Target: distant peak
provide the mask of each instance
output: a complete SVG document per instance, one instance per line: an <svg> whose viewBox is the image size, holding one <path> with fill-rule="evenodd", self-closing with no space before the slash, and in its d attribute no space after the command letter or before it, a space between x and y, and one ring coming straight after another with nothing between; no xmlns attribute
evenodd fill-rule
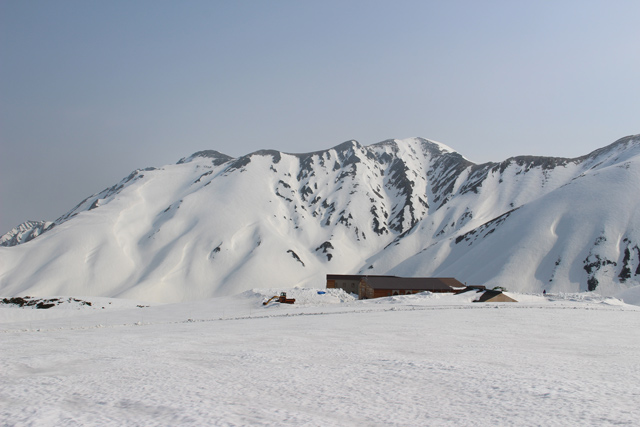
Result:
<svg viewBox="0 0 640 427"><path fill-rule="evenodd" d="M348 140L332 148L338 151L342 151L347 150L353 148L361 148L362 146L358 141L354 140Z"/></svg>
<svg viewBox="0 0 640 427"><path fill-rule="evenodd" d="M41 234L53 228L54 223L47 221L34 221L27 221L19 225L0 237L0 246L4 246L8 247L17 245L32 240Z"/></svg>
<svg viewBox="0 0 640 427"><path fill-rule="evenodd" d="M414 146L412 147L421 146L423 150L430 151L434 151L440 154L457 153L457 151L446 145L435 141L419 137L409 137L411 138L397 139L388 139L372 145L372 147L391 147L396 148Z"/></svg>
<svg viewBox="0 0 640 427"><path fill-rule="evenodd" d="M413 138L411 139L419 141L424 145L429 145L438 148L441 152L446 153L453 153L457 152L457 151L445 144L436 141L420 138Z"/></svg>
<svg viewBox="0 0 640 427"><path fill-rule="evenodd" d="M255 155L264 156L270 156L272 157L274 162L277 163L280 161L282 154L280 151L272 149L263 149L254 152L250 154L251 156Z"/></svg>
<svg viewBox="0 0 640 427"><path fill-rule="evenodd" d="M180 159L177 163L178 164L188 163L196 158L210 158L215 165L219 165L227 162L235 158L219 152L215 150L203 150L195 153L188 157Z"/></svg>
<svg viewBox="0 0 640 427"><path fill-rule="evenodd" d="M589 157L594 157L610 151L616 149L625 150L634 146L640 146L640 134L635 135L631 135L621 138L609 145L594 151L585 156L582 156L582 158Z"/></svg>

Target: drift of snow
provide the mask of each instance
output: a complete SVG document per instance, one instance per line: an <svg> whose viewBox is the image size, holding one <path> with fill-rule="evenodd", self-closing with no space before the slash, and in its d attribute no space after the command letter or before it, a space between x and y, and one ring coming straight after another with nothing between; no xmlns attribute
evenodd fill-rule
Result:
<svg viewBox="0 0 640 427"><path fill-rule="evenodd" d="M594 294L512 295L519 303L473 303L476 292L452 295L426 293L360 301L337 289L278 289L252 289L239 295L178 304L155 305L105 298L87 298L92 306L67 303L45 310L0 304L0 425L69 426L188 426L192 425L323 426L578 425L585 426L634 425L640 417L640 372L636 365L640 359L639 307ZM262 303L284 290L296 304Z"/></svg>
<svg viewBox="0 0 640 427"><path fill-rule="evenodd" d="M640 306L640 286L635 286L619 293L615 296L621 300L628 304L631 304Z"/></svg>

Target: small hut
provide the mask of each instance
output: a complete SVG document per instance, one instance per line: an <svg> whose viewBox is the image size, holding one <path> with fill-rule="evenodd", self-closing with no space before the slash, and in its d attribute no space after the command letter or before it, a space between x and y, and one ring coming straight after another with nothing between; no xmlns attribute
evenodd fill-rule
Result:
<svg viewBox="0 0 640 427"><path fill-rule="evenodd" d="M486 290L478 299L473 302L517 302L516 300L508 296L501 291L497 290Z"/></svg>

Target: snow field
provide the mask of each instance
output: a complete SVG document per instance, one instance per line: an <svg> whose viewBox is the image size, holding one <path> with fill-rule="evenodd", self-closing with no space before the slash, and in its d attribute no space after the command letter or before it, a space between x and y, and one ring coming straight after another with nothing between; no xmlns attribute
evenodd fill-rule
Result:
<svg viewBox="0 0 640 427"><path fill-rule="evenodd" d="M46 426L102 425L137 426L202 425L305 425L309 426L448 425L592 425L635 424L640 417L640 373L637 362L640 351L639 307L591 294L549 295L513 295L523 303L473 304L473 294L450 295L424 294L360 301L338 290L286 289L288 297L297 299L295 305L271 304L265 307L261 303L280 289L248 291L234 297L140 308L119 300L101 299L90 307L42 310L23 309L0 306L2 343L0 350L0 424ZM39 319L25 319L32 312L48 312ZM112 324L98 324L107 313L113 318Z"/></svg>

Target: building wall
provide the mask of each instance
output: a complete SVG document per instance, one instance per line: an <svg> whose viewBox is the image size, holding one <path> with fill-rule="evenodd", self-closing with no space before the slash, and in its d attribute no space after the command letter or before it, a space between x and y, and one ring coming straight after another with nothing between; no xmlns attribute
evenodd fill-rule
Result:
<svg viewBox="0 0 640 427"><path fill-rule="evenodd" d="M373 298L378 298L383 297L392 296L392 291L383 289L378 289L373 291Z"/></svg>
<svg viewBox="0 0 640 427"><path fill-rule="evenodd" d="M384 297L398 295L409 295L427 291L428 290L415 290L393 289L377 289L373 291L374 298ZM429 292L434 292L447 293L447 291L437 291L429 290Z"/></svg>
<svg viewBox="0 0 640 427"><path fill-rule="evenodd" d="M327 288L339 288L344 290L345 292L350 293L359 294L359 280L327 280Z"/></svg>
<svg viewBox="0 0 640 427"><path fill-rule="evenodd" d="M449 289L445 290L427 289L393 289L389 288L381 289L374 289L368 284L365 277L358 278L354 276L347 277L327 279L327 288L339 288L350 294L357 294L359 299L367 299L392 296L393 295L405 295L418 293L426 291L435 292L453 292Z"/></svg>
<svg viewBox="0 0 640 427"><path fill-rule="evenodd" d="M359 288L358 293L359 299L368 299L375 298L375 296L374 289L368 286L366 282L362 279L359 283Z"/></svg>

